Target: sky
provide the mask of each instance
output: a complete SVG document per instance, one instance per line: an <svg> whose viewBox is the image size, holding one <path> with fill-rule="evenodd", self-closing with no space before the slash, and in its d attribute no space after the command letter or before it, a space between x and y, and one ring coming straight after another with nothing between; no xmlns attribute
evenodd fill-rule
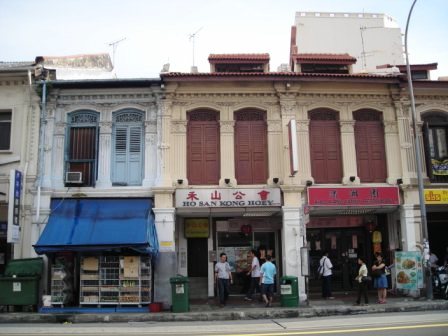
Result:
<svg viewBox="0 0 448 336"><path fill-rule="evenodd" d="M278 65L289 62L290 31L297 11L385 13L393 17L398 23L404 34L407 17L413 0L171 0L0 0L0 61L33 61L36 56L58 56L109 52L113 56L111 43L123 39L116 47L114 61L116 74L120 78L158 77L164 63L170 63L170 71L188 72L193 62L193 42L190 36L194 33L194 62L200 72L209 72L208 55L212 53L269 53L271 57L271 71L276 71ZM409 59L411 64L438 62L438 72L433 72L432 79L448 75L448 0L418 0L412 14L408 36Z"/></svg>

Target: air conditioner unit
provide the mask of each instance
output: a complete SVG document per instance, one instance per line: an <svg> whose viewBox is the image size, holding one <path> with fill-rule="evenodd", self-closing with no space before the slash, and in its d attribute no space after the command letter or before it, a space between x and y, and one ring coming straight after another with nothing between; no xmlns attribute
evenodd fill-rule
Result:
<svg viewBox="0 0 448 336"><path fill-rule="evenodd" d="M82 172L66 172L66 176L65 181L66 183L79 184L83 183L82 176Z"/></svg>

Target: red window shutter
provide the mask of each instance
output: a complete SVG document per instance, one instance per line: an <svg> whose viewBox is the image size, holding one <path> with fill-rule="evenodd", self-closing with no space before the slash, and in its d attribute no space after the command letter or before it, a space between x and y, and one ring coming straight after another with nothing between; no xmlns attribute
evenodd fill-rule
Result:
<svg viewBox="0 0 448 336"><path fill-rule="evenodd" d="M342 179L342 164L340 140L340 131L338 121L334 120L310 120L310 142L312 175L317 183L340 183Z"/></svg>
<svg viewBox="0 0 448 336"><path fill-rule="evenodd" d="M235 129L235 155L236 177L239 184L255 184L266 183L268 175L267 162L267 131L265 122L262 120L255 120L253 121L237 121Z"/></svg>
<svg viewBox="0 0 448 336"><path fill-rule="evenodd" d="M213 117L207 115L203 110L196 114L192 114L188 122L187 147L187 174L190 185L202 185L218 184L220 175L220 154L219 125L216 116L216 112L209 112Z"/></svg>
<svg viewBox="0 0 448 336"><path fill-rule="evenodd" d="M356 121L355 126L355 139L357 160L358 174L362 182L385 182L387 175L387 171L385 150L384 131L381 121Z"/></svg>

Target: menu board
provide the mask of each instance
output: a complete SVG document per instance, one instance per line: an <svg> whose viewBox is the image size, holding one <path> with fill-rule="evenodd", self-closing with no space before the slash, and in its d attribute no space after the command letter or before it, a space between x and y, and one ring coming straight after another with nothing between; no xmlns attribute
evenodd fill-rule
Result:
<svg viewBox="0 0 448 336"><path fill-rule="evenodd" d="M422 256L420 252L416 251L412 251L408 252L395 252L396 281L397 287L399 289L417 290L419 288L423 288L423 269Z"/></svg>
<svg viewBox="0 0 448 336"><path fill-rule="evenodd" d="M247 256L252 247L220 247L218 250L218 257L223 251L227 256L227 261L228 261L232 272L241 272L246 270L248 266L248 260Z"/></svg>

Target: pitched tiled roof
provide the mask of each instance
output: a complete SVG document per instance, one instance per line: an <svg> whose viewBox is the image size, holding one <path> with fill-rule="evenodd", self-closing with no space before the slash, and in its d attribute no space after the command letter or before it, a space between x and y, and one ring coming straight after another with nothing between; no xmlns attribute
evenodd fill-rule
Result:
<svg viewBox="0 0 448 336"><path fill-rule="evenodd" d="M234 78L238 80L261 80L265 79L274 80L297 79L305 79L309 78L322 79L326 78L329 79L350 79L395 80L403 75L397 74L389 74L385 75L381 74L370 74L366 73L350 74L320 73L307 73L285 72L271 72L267 73L257 72L252 73L232 72L222 72L200 73L190 73L172 72L170 73L164 73L160 75L162 79L194 80L204 79L227 80Z"/></svg>
<svg viewBox="0 0 448 336"><path fill-rule="evenodd" d="M267 53L254 54L256 53L252 54L210 54L208 59L210 62L225 61L250 61L265 62L269 62L270 58L269 54Z"/></svg>
<svg viewBox="0 0 448 336"><path fill-rule="evenodd" d="M33 61L23 62L6 62L0 61L0 71L3 70L12 70L10 71L16 70L20 70L27 69L35 64L34 63Z"/></svg>
<svg viewBox="0 0 448 336"><path fill-rule="evenodd" d="M337 62L338 64L343 63L349 64L353 64L357 61L355 57L353 57L346 53L342 54L319 53L298 53L300 54L295 54L291 57L300 62L307 62L305 63L314 62L320 62L318 63L326 62L324 63L331 62Z"/></svg>

